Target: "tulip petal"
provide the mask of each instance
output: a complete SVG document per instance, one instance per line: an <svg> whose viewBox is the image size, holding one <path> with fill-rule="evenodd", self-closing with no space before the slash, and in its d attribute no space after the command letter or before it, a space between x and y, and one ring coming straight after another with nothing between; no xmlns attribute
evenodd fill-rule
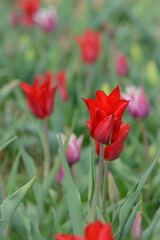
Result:
<svg viewBox="0 0 160 240"><path fill-rule="evenodd" d="M120 100L120 96L119 83L116 88L112 91L108 97L108 98L111 103L111 104L115 104L114 103L119 101Z"/></svg>
<svg viewBox="0 0 160 240"><path fill-rule="evenodd" d="M114 116L112 113L112 115L106 116L99 124L95 130L94 135L94 136L97 141L107 145L109 142L113 128L113 124Z"/></svg>
<svg viewBox="0 0 160 240"><path fill-rule="evenodd" d="M124 148L124 143L127 136L130 130L130 124L124 124L122 123L120 128L119 135L116 141L110 145L108 145L105 149L105 154L104 152L105 159L106 159L110 161L114 160L118 158L122 152Z"/></svg>
<svg viewBox="0 0 160 240"><path fill-rule="evenodd" d="M111 115L109 114L113 113L112 105L111 102L110 102L108 97L103 91L99 90L96 92L96 97L97 107L105 111L106 115Z"/></svg>
<svg viewBox="0 0 160 240"><path fill-rule="evenodd" d="M98 238L98 240L114 240L112 233L112 229L110 224L108 223L106 224L105 225L102 229Z"/></svg>
<svg viewBox="0 0 160 240"><path fill-rule="evenodd" d="M98 220L94 223L91 223L85 228L85 232L84 233L85 239L90 240L96 240L100 238L98 238L102 228L103 228L104 225Z"/></svg>

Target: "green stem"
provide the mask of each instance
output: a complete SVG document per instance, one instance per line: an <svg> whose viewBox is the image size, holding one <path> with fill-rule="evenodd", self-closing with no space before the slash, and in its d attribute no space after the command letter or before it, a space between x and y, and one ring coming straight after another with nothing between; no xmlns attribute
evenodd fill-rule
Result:
<svg viewBox="0 0 160 240"><path fill-rule="evenodd" d="M107 189L108 179L108 175L109 161L106 161L105 164L105 168L104 177L103 186L102 201L101 210L103 218L105 215L106 203Z"/></svg>
<svg viewBox="0 0 160 240"><path fill-rule="evenodd" d="M46 179L49 173L50 167L50 146L49 142L48 129L48 124L47 119L44 119L44 126L45 142L45 153L44 168L44 179Z"/></svg>
<svg viewBox="0 0 160 240"><path fill-rule="evenodd" d="M149 145L147 136L147 132L145 124L144 119L140 119L142 134L143 139L145 154L146 166L148 166L149 162Z"/></svg>
<svg viewBox="0 0 160 240"><path fill-rule="evenodd" d="M98 171L96 183L95 189L92 202L91 210L89 220L92 222L94 222L96 217L96 208L98 204L98 200L101 186L102 178L103 170L104 154L104 148L102 143L100 143L100 151L99 162Z"/></svg>
<svg viewBox="0 0 160 240"><path fill-rule="evenodd" d="M89 97L91 93L92 83L92 66L90 65L86 66L88 67L87 70L87 75L85 83L85 97L88 98Z"/></svg>
<svg viewBox="0 0 160 240"><path fill-rule="evenodd" d="M1 173L0 176L0 187L3 195L3 199L7 198L6 197L6 193L3 180Z"/></svg>

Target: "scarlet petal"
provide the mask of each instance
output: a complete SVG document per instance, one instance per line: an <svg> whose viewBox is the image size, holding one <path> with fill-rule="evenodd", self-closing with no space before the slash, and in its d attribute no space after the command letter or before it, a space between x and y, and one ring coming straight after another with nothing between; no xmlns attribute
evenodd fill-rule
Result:
<svg viewBox="0 0 160 240"><path fill-rule="evenodd" d="M105 159L106 159L110 161L114 160L118 158L122 152L124 148L124 143L127 136L130 130L130 124L124 124L122 123L120 128L119 135L116 141L110 145L108 145L105 149L105 154L104 152Z"/></svg>
<svg viewBox="0 0 160 240"><path fill-rule="evenodd" d="M76 235L72 235L62 234L55 234L54 236L56 240L82 240L84 239Z"/></svg>
<svg viewBox="0 0 160 240"><path fill-rule="evenodd" d="M114 238L112 234L112 229L110 224L109 223L105 224L105 225L101 231L99 236L98 240L114 240Z"/></svg>
<svg viewBox="0 0 160 240"><path fill-rule="evenodd" d="M125 100L120 100L120 101L114 104L113 107L115 111L114 112L115 117L117 117L122 118L123 114L129 103L129 101Z"/></svg>
<svg viewBox="0 0 160 240"><path fill-rule="evenodd" d="M114 116L112 113L112 115L106 116L99 124L95 130L94 135L95 139L99 142L107 145L109 142L113 128L113 124Z"/></svg>
<svg viewBox="0 0 160 240"><path fill-rule="evenodd" d="M99 240L99 235L101 231L101 229L102 229L104 225L98 220L96 222L92 224L91 222L85 229L85 232L84 233L85 239L90 240Z"/></svg>
<svg viewBox="0 0 160 240"><path fill-rule="evenodd" d="M112 91L108 97L110 102L112 103L110 104L114 104L114 103L120 100L120 96L119 83L116 88Z"/></svg>
<svg viewBox="0 0 160 240"><path fill-rule="evenodd" d="M97 107L105 111L106 115L111 115L109 114L113 113L113 110L111 102L110 102L108 97L103 91L99 90L96 92L96 97Z"/></svg>

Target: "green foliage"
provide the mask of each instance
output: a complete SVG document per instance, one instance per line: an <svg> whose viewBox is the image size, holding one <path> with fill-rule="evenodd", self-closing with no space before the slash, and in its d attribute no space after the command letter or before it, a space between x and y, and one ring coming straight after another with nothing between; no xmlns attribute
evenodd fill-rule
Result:
<svg viewBox="0 0 160 240"><path fill-rule="evenodd" d="M1 215L0 222L0 236L2 237L3 232L11 218L14 213L16 209L23 199L32 186L35 181L36 177L35 177L24 186L19 189L13 194L11 195L3 201L2 205L0 205L0 217Z"/></svg>

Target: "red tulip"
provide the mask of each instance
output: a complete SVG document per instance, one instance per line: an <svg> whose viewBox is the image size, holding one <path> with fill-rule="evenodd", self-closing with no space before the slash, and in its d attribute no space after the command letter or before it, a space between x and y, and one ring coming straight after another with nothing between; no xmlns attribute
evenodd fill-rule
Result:
<svg viewBox="0 0 160 240"><path fill-rule="evenodd" d="M130 130L130 124L124 124L122 121L120 128L118 136L116 140L112 143L109 145L105 147L104 154L104 159L110 161L114 160L118 158L122 152L124 148L124 143L127 136ZM100 151L100 143L96 141L95 140L96 150L96 151L99 157Z"/></svg>
<svg viewBox="0 0 160 240"><path fill-rule="evenodd" d="M128 71L128 60L126 56L124 55L119 55L116 60L116 65L115 67L117 75L123 76L127 75Z"/></svg>
<svg viewBox="0 0 160 240"><path fill-rule="evenodd" d="M121 122L122 116L129 102L129 101L120 99L120 95L119 86L117 86L111 93L108 97L104 92L100 90L96 92L96 100L92 99L83 99L85 102L88 108L90 115L90 122L86 121L87 126L90 130L90 134L94 140L95 139L98 142L107 145L111 142L111 144L115 142L118 138L120 133L120 129L122 128L122 124Z"/></svg>
<svg viewBox="0 0 160 240"><path fill-rule="evenodd" d="M113 234L112 233L112 229L110 223L103 224L98 220L94 223L89 223L87 227L85 228L84 233L84 237L80 237L76 235L59 234L55 234L54 236L56 239L57 240L114 240Z"/></svg>
<svg viewBox="0 0 160 240"><path fill-rule="evenodd" d="M40 6L40 0L20 0L20 5L23 11L23 18L22 20L26 26L31 26L34 22L33 17L34 15L37 11Z"/></svg>
<svg viewBox="0 0 160 240"><path fill-rule="evenodd" d="M31 86L28 84L24 82L20 83L20 85L27 99L28 105L33 114L38 118L43 119L50 116L53 110L54 102L54 98L57 87L53 85L52 81L49 79L42 80L44 81L40 83L40 82L37 75L36 77L33 86Z"/></svg>
<svg viewBox="0 0 160 240"><path fill-rule="evenodd" d="M57 74L57 80L60 92L60 96L62 100L62 101L66 101L68 98L69 97L66 84L66 73L67 75L66 71L62 70L64 71L62 71L58 73Z"/></svg>
<svg viewBox="0 0 160 240"><path fill-rule="evenodd" d="M101 33L97 31L94 31L90 29L87 29L84 34L84 36L76 36L75 38L79 46L81 53L83 61L89 64L93 64L98 58L100 53L101 47Z"/></svg>

